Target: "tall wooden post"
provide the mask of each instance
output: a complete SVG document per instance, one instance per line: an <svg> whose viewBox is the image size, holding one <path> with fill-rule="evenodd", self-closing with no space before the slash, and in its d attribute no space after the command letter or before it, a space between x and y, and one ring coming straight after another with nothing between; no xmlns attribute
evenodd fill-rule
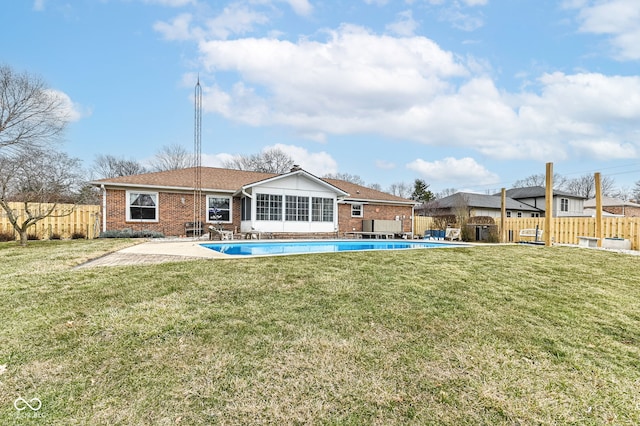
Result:
<svg viewBox="0 0 640 426"><path fill-rule="evenodd" d="M545 246L552 246L552 236L554 235L553 224L554 224L553 217L553 163L546 163L546 181L545 204L545 227L544 232Z"/></svg>
<svg viewBox="0 0 640 426"><path fill-rule="evenodd" d="M596 172L594 175L595 185L596 212L596 222L595 237L598 238L597 243L597 247L602 247L603 229L602 201L601 182L600 173Z"/></svg>
<svg viewBox="0 0 640 426"><path fill-rule="evenodd" d="M502 244L507 242L506 229L506 189L502 187L501 194L501 223L500 228L501 236L501 240Z"/></svg>

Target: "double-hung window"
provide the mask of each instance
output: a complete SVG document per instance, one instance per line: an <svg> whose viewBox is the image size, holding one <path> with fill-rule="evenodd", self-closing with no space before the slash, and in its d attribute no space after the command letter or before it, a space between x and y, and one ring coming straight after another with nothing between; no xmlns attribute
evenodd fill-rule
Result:
<svg viewBox="0 0 640 426"><path fill-rule="evenodd" d="M560 201L560 211L563 212L568 212L569 210L569 200L565 198L561 198Z"/></svg>
<svg viewBox="0 0 640 426"><path fill-rule="evenodd" d="M265 221L282 221L282 195L266 194L256 194L256 220Z"/></svg>
<svg viewBox="0 0 640 426"><path fill-rule="evenodd" d="M146 221L153 222L158 221L158 193L152 192L127 192L127 220L132 221Z"/></svg>
<svg viewBox="0 0 640 426"><path fill-rule="evenodd" d="M224 222L228 223L231 222L231 207L232 203L231 198L232 197L208 195L207 198L207 220L210 222Z"/></svg>
<svg viewBox="0 0 640 426"><path fill-rule="evenodd" d="M333 219L334 214L333 212L334 200L330 198L312 197L312 221L317 222L333 222L334 218Z"/></svg>
<svg viewBox="0 0 640 426"><path fill-rule="evenodd" d="M309 197L303 196L289 196L289 195L285 197L286 202L286 206L285 221L294 221L309 222Z"/></svg>

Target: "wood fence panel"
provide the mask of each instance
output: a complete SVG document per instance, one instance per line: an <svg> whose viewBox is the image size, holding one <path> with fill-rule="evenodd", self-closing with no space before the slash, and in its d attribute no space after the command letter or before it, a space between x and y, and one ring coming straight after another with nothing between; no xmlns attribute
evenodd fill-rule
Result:
<svg viewBox="0 0 640 426"><path fill-rule="evenodd" d="M75 235L83 235L89 239L98 238L100 228L101 208L97 205L81 205L62 204L57 205L52 215L38 222L28 230L30 235L35 235L40 239L49 239L53 237L70 238ZM15 232L5 212L0 210L0 233L13 233L17 239L19 237ZM19 215L19 221L24 220L25 215L23 203L9 203L10 207ZM50 208L51 204L40 204L42 205L31 204L30 206L33 210ZM64 215L70 211L71 209L71 214Z"/></svg>
<svg viewBox="0 0 640 426"><path fill-rule="evenodd" d="M554 222L554 231L552 237L554 243L563 244L578 244L578 236L596 237L596 219L591 217L555 217ZM640 250L640 217L603 217L603 238L621 238L630 240L632 250ZM521 242L519 234L522 229L535 229L544 230L545 218L506 218L505 225L508 242ZM416 235L422 235L431 224L428 217L414 217L414 227ZM531 241L530 237L522 241Z"/></svg>
<svg viewBox="0 0 640 426"><path fill-rule="evenodd" d="M414 216L414 235L419 237L423 236L426 230L432 229L434 221L432 217L422 216Z"/></svg>

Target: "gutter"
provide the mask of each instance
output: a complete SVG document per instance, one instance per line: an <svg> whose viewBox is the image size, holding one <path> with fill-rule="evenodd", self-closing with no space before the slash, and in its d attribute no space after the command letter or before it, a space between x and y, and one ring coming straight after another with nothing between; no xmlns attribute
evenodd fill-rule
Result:
<svg viewBox="0 0 640 426"><path fill-rule="evenodd" d="M106 198L106 189L104 185L104 184L101 185L102 195L102 231L106 233L106 225L107 227L106 220L107 215L106 212L107 201Z"/></svg>

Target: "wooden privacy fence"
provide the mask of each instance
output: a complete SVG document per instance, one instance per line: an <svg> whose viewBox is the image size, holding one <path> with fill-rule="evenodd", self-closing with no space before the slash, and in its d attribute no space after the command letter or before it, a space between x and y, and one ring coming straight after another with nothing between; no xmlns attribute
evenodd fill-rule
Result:
<svg viewBox="0 0 640 426"><path fill-rule="evenodd" d="M553 231L551 236L554 243L565 244L578 244L578 236L592 237L596 237L596 218L590 217L579 218L573 217L558 217L553 219ZM602 217L602 238L620 238L630 240L632 249L635 250L640 250L640 218L636 217ZM508 218L505 222L508 241L519 242L519 234L521 229L532 229L537 227L541 230L544 230L545 224L545 218ZM499 218L495 221L499 224Z"/></svg>
<svg viewBox="0 0 640 426"><path fill-rule="evenodd" d="M62 238L85 238L92 239L98 237L100 230L100 206L96 205L84 205L58 204L50 216L38 222L27 230L29 235L34 235L39 239ZM0 233L11 233L18 237L4 210L0 209ZM20 215L19 222L23 221L25 216L24 207L24 203L9 203L9 206ZM51 207L51 204L44 204L30 203L29 208L33 211L44 210ZM71 214L65 216L70 210Z"/></svg>
<svg viewBox="0 0 640 426"><path fill-rule="evenodd" d="M552 242L562 244L578 244L578 236L596 237L596 218L588 217L557 217L552 219L553 225ZM632 250L640 250L640 217L603 217L602 226L603 238L619 238L631 240ZM545 218L540 218L506 218L505 223L507 242L520 242L520 230L525 229L534 229L545 230ZM423 236L425 230L432 229L434 222L432 217L414 216L414 235ZM496 225L500 226L500 218L495 218ZM527 242L532 240L528 237Z"/></svg>

